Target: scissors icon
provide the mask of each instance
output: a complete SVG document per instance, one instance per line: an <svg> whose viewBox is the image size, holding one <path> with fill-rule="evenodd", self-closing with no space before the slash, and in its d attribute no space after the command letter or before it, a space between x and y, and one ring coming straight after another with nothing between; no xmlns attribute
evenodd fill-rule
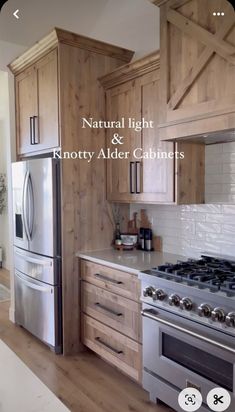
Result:
<svg viewBox="0 0 235 412"><path fill-rule="evenodd" d="M224 396L220 396L219 398L219 396L215 394L214 397L214 403L213 401L214 405L217 405L219 403L223 404L224 402L221 400L225 397Z"/></svg>

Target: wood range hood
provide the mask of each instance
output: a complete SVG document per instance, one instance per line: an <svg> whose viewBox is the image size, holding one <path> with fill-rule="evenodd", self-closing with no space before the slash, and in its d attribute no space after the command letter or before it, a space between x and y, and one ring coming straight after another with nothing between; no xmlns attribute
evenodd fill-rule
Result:
<svg viewBox="0 0 235 412"><path fill-rule="evenodd" d="M159 133L162 141L192 141L209 144L235 141L235 12L230 2L226 0L150 0L150 2L160 7L160 101L161 107L160 112Z"/></svg>

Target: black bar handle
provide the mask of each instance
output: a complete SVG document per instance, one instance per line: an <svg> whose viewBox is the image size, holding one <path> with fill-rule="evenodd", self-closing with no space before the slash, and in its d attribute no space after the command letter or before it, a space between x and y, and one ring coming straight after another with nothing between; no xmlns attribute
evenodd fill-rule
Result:
<svg viewBox="0 0 235 412"><path fill-rule="evenodd" d="M39 144L39 136L38 121L38 116L33 116L33 132L34 140L34 144Z"/></svg>
<svg viewBox="0 0 235 412"><path fill-rule="evenodd" d="M116 354L123 354L123 351L119 350L118 350L114 348L110 345L103 341L100 337L96 337L95 340L105 347L110 350Z"/></svg>
<svg viewBox="0 0 235 412"><path fill-rule="evenodd" d="M124 315L123 314L119 312L114 311L114 310L109 308L104 305L103 305L98 302L96 302L95 305L96 306L112 315L119 317Z"/></svg>
<svg viewBox="0 0 235 412"><path fill-rule="evenodd" d="M34 145L33 136L33 117L31 117L29 118L30 122L30 145Z"/></svg>
<svg viewBox="0 0 235 412"><path fill-rule="evenodd" d="M130 193L133 194L135 193L135 191L133 187L133 167L135 163L136 162L131 161L130 164Z"/></svg>
<svg viewBox="0 0 235 412"><path fill-rule="evenodd" d="M140 176L141 170L140 172L141 163L138 161L136 161L135 164L135 170L136 186L136 194L140 194L141 193Z"/></svg>

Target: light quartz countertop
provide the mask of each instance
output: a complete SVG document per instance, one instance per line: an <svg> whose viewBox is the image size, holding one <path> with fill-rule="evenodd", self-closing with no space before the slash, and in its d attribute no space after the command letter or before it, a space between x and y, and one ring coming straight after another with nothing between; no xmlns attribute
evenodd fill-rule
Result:
<svg viewBox="0 0 235 412"><path fill-rule="evenodd" d="M99 264L109 266L123 271L130 272L137 275L139 271L150 269L154 267L158 266L167 262L171 263L175 263L179 259L184 260L188 259L184 256L161 252L145 252L140 250L128 251L119 251L112 249L104 249L106 250L94 251L83 252L79 252L75 255L79 258L85 259Z"/></svg>

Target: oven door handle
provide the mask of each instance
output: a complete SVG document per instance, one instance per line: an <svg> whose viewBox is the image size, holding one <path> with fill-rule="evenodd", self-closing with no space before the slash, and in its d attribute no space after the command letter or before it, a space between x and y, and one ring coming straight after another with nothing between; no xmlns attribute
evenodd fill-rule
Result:
<svg viewBox="0 0 235 412"><path fill-rule="evenodd" d="M156 316L158 313L152 309L148 310L149 309L145 309L141 311L142 316L158 322L164 325L172 327L174 329L187 334L188 335L192 336L210 344L214 346L227 351L231 353L235 354L235 349L232 348L221 343L215 341L211 339L200 335L190 330L188 330L182 327L163 319L158 316Z"/></svg>

